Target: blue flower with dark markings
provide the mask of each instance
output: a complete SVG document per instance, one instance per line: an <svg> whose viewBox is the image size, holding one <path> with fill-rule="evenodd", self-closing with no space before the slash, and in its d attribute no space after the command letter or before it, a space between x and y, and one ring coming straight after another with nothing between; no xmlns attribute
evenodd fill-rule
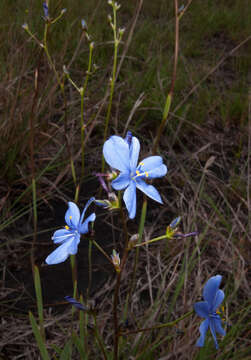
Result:
<svg viewBox="0 0 251 360"><path fill-rule="evenodd" d="M223 336L226 334L224 329L222 328L220 315L216 313L217 308L219 307L223 300L225 295L223 291L219 289L220 284L222 279L222 275L217 275L210 278L206 283L203 290L203 297L205 301L195 303L194 308L197 314L201 317L206 319L201 323L199 330L200 330L200 337L197 341L196 346L203 347L207 330L210 328L214 341L216 349L218 349L218 345L216 337L216 332Z"/></svg>
<svg viewBox="0 0 251 360"><path fill-rule="evenodd" d="M151 179L165 176L167 172L167 168L160 156L151 156L143 160L137 165L139 156L140 146L139 140L135 137L132 136L131 132L128 132L125 139L118 136L112 136L104 143L103 150L103 154L106 161L111 167L120 171L120 173L118 177L112 181L111 185L116 190L126 189L123 196L124 201L129 214L129 218L133 219L136 214L136 187L152 199L162 204L161 198L155 187L145 182L144 179Z"/></svg>
<svg viewBox="0 0 251 360"><path fill-rule="evenodd" d="M68 209L65 215L65 220L67 225L62 229L57 230L53 235L52 239L55 244L62 244L48 256L45 261L48 265L57 264L63 262L67 259L69 255L75 255L78 249L78 245L80 241L81 234L86 234L89 230L88 226L90 222L94 222L96 216L93 212L88 218L84 220L85 213L90 204L96 199L93 196L87 203L80 218L80 212L78 207L75 203L71 202L68 203Z"/></svg>

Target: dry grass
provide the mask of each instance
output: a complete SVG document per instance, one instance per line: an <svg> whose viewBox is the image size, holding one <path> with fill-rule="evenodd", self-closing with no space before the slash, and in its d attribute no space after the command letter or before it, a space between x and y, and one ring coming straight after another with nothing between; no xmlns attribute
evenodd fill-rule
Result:
<svg viewBox="0 0 251 360"><path fill-rule="evenodd" d="M213 10L210 14L215 21L215 30L206 31L192 6L190 18L184 22L182 45L175 101L160 148L169 169L168 176L156 183L165 203L161 209L149 200L146 226L144 230L144 240L163 234L170 221L178 215L182 216L181 230L185 233L198 229L199 237L166 241L141 248L135 288L129 306L127 319L120 324L127 331L173 320L192 309L193 304L200 299L202 287L209 277L218 273L223 275L223 286L226 296L225 303L228 334L217 354L211 342L200 353L195 346L200 320L196 315L185 319L176 327L129 336L122 341L121 350L125 359L233 359L248 359L248 304L250 297L250 173L251 117L247 88L251 84L241 79L247 73L249 41L248 22L241 33L236 20L234 35L229 26L231 22L231 7L229 2L221 20ZM2 272L0 294L1 303L0 344L0 359L40 359L39 354L27 315L27 303L34 313L35 305L29 259L33 231L31 209L30 119L33 115L35 139L35 166L39 215L38 229L41 233L36 250L36 261L44 272L43 262L48 249L50 235L56 225L61 224L63 215L57 213L62 204L74 196L69 160L71 153L78 172L80 168L79 113L80 100L70 84L66 83L68 122L64 124L65 108L54 78L42 53L14 24L0 38L5 47L1 57L0 109L3 119L0 125L1 139L1 153L0 206L2 210L0 266ZM142 141L142 155L150 152L157 125L159 121L165 89L169 81L167 77L166 59L172 56L170 27L173 19L168 22L168 35L163 27L160 12L165 10L166 4L161 1L161 10L145 0L145 6L134 34L136 41L124 56L124 67L118 80L112 112L111 132L123 133L126 123ZM111 65L111 49L104 32L106 27L100 20L100 27L94 34L97 38L97 57L100 68L91 80L90 89L85 99L87 166L87 174L92 174L100 165L103 128L107 98L105 92ZM108 346L112 346L112 298L115 281L109 265L94 255L94 284L91 298L96 304L99 330ZM55 297L55 304L45 303L45 324L48 349L53 353L52 346L62 347L70 337L72 328L78 333L77 314L72 322L71 309L60 310L62 297ZM57 28L61 49L52 41L56 65L61 69L66 57L68 64L72 57L74 22L70 23L64 37ZM107 227L105 246L109 254L116 243L120 251L124 246L117 232L120 227L115 214L113 220L107 215L104 221ZM134 249L130 254L122 281L119 303L121 313L131 284ZM83 43L79 55L71 68L73 78L79 80L81 68L85 69L87 48ZM84 184L81 200L98 192L95 180L90 175ZM90 358L99 359L91 327L89 331ZM197 29L189 42L185 38L190 22L198 29L201 25L201 38ZM123 14L123 20L130 25L130 3ZM34 97L34 77L38 68L38 97ZM105 280L95 282L100 273L106 273ZM155 18L149 20L145 14L150 9ZM79 355L74 347L71 359L78 359ZM137 232L137 225L130 224L131 234ZM207 11L207 4L200 14L202 19ZM158 41L149 41L149 31ZM104 15L101 10L96 16L102 20ZM155 48L164 41L163 48ZM36 14L34 4L30 11ZM102 243L102 233L97 242Z"/></svg>

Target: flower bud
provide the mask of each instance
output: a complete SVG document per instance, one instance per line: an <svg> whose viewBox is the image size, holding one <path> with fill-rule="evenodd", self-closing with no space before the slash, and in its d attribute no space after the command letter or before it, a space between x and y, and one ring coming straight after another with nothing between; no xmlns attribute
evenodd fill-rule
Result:
<svg viewBox="0 0 251 360"><path fill-rule="evenodd" d="M128 243L128 250L130 250L138 243L139 235L140 234L135 234L132 236L131 237Z"/></svg>
<svg viewBox="0 0 251 360"><path fill-rule="evenodd" d="M116 250L113 250L113 252L111 256L112 261L115 269L117 273L118 272L119 273L121 269L120 268L120 258L119 253L116 252Z"/></svg>

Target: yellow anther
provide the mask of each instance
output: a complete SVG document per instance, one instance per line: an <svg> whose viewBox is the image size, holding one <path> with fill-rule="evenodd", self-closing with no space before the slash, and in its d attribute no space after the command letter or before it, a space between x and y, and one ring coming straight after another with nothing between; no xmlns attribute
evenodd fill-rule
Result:
<svg viewBox="0 0 251 360"><path fill-rule="evenodd" d="M142 166L145 164L142 162L140 162L139 165Z"/></svg>
<svg viewBox="0 0 251 360"><path fill-rule="evenodd" d="M69 219L72 219L72 216L70 216Z"/></svg>
<svg viewBox="0 0 251 360"><path fill-rule="evenodd" d="M136 169L136 174L139 175L141 173L137 170Z"/></svg>
<svg viewBox="0 0 251 360"><path fill-rule="evenodd" d="M146 177L150 176L149 175L148 172L145 172Z"/></svg>
<svg viewBox="0 0 251 360"><path fill-rule="evenodd" d="M67 230L69 230L69 226L66 225L65 228Z"/></svg>

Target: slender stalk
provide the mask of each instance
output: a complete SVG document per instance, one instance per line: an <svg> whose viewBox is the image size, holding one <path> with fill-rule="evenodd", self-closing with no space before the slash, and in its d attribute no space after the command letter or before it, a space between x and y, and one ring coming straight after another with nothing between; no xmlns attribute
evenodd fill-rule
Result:
<svg viewBox="0 0 251 360"><path fill-rule="evenodd" d="M120 336L125 335L136 334L141 332L152 331L150 330L160 329L162 328L175 326L175 325L184 319L190 316L195 312L193 310L185 314L179 318L171 322L166 323L153 326L154 327L144 328L143 328L131 331L125 332L120 332Z"/></svg>
<svg viewBox="0 0 251 360"><path fill-rule="evenodd" d="M107 254L102 248L95 240L91 240L93 243L98 249L109 261L113 266L113 263L111 259Z"/></svg>
<svg viewBox="0 0 251 360"><path fill-rule="evenodd" d="M159 142L168 118L170 108L172 100L176 78L178 60L179 42L179 23L178 4L178 0L174 0L175 16L175 44L174 57L174 61L172 79L170 90L167 96L162 116L162 120L157 132L157 134L154 140L153 151L154 154L158 153L157 152Z"/></svg>
<svg viewBox="0 0 251 360"><path fill-rule="evenodd" d="M134 260L133 273L129 292L127 297L126 308L125 316L126 318L128 303L130 303L133 291L134 291L136 275L138 263L139 255L139 250L137 247ZM146 217L147 209L147 199L145 195L144 194L144 199L142 207L140 222L139 228L139 232L138 245L140 245L142 239L145 221Z"/></svg>
<svg viewBox="0 0 251 360"><path fill-rule="evenodd" d="M42 292L40 276L38 267L35 265L33 268L33 273L35 289L37 303L37 307L39 320L39 328L42 339L45 341L45 331L44 326L43 307L43 303Z"/></svg>
<svg viewBox="0 0 251 360"><path fill-rule="evenodd" d="M122 206L120 206L120 210L123 223L124 234L125 238L125 245L122 259L120 268L120 272L117 272L117 279L114 293L113 310L114 333L114 351L113 358L114 360L118 360L118 356L119 334L118 313L117 315L118 309L118 302L119 292L121 280L121 276L127 259L129 250L128 245L129 240L128 237L128 233L125 215Z"/></svg>
<svg viewBox="0 0 251 360"><path fill-rule="evenodd" d="M77 268L76 257L75 255L71 255L70 258L71 267L72 277L73 288L75 288L75 287L77 283ZM76 296L78 296L77 287L76 289Z"/></svg>
<svg viewBox="0 0 251 360"><path fill-rule="evenodd" d="M108 360L108 358L107 354L105 350L105 346L102 339L99 334L97 325L96 316L94 312L93 316L94 322L94 334L98 344L101 350L105 360Z"/></svg>
<svg viewBox="0 0 251 360"><path fill-rule="evenodd" d="M167 239L168 237L169 236L165 234L165 235L160 236L145 242L139 243L134 246L137 247L138 247L148 244L164 239Z"/></svg>
<svg viewBox="0 0 251 360"><path fill-rule="evenodd" d="M89 241L88 256L88 273L89 281L87 291L87 300L89 297L90 291L92 283L92 241Z"/></svg>
<svg viewBox="0 0 251 360"><path fill-rule="evenodd" d="M122 35L117 36L117 6L115 2L113 0L112 8L113 6L113 24L111 24L113 30L114 42L114 52L113 63L112 78L111 78L109 83L110 89L109 101L106 116L105 122L104 137L104 143L107 137L108 129L108 128L111 112L114 90L116 79L117 66L118 54L118 48L121 38ZM103 174L105 163L104 158L102 155L102 164L101 171Z"/></svg>
<svg viewBox="0 0 251 360"><path fill-rule="evenodd" d="M33 238L31 247L30 260L31 258L32 272L34 269L35 264L34 255L34 250L37 237L37 223L38 219L37 214L37 197L35 169L34 152L34 139L35 137L34 128L35 108L37 103L39 78L39 70L40 62L35 72L34 95L32 105L29 122L30 130L30 157L31 179L32 192L33 208Z"/></svg>
<svg viewBox="0 0 251 360"><path fill-rule="evenodd" d="M92 56L93 52L94 44L92 41L89 45L89 57L88 68L86 74L85 80L83 85L84 86L80 88L81 106L80 120L81 138L81 171L80 186L81 184L84 176L85 158L85 141L84 143L85 138L85 134L84 113L84 97L86 90L89 78L91 72L92 62Z"/></svg>

